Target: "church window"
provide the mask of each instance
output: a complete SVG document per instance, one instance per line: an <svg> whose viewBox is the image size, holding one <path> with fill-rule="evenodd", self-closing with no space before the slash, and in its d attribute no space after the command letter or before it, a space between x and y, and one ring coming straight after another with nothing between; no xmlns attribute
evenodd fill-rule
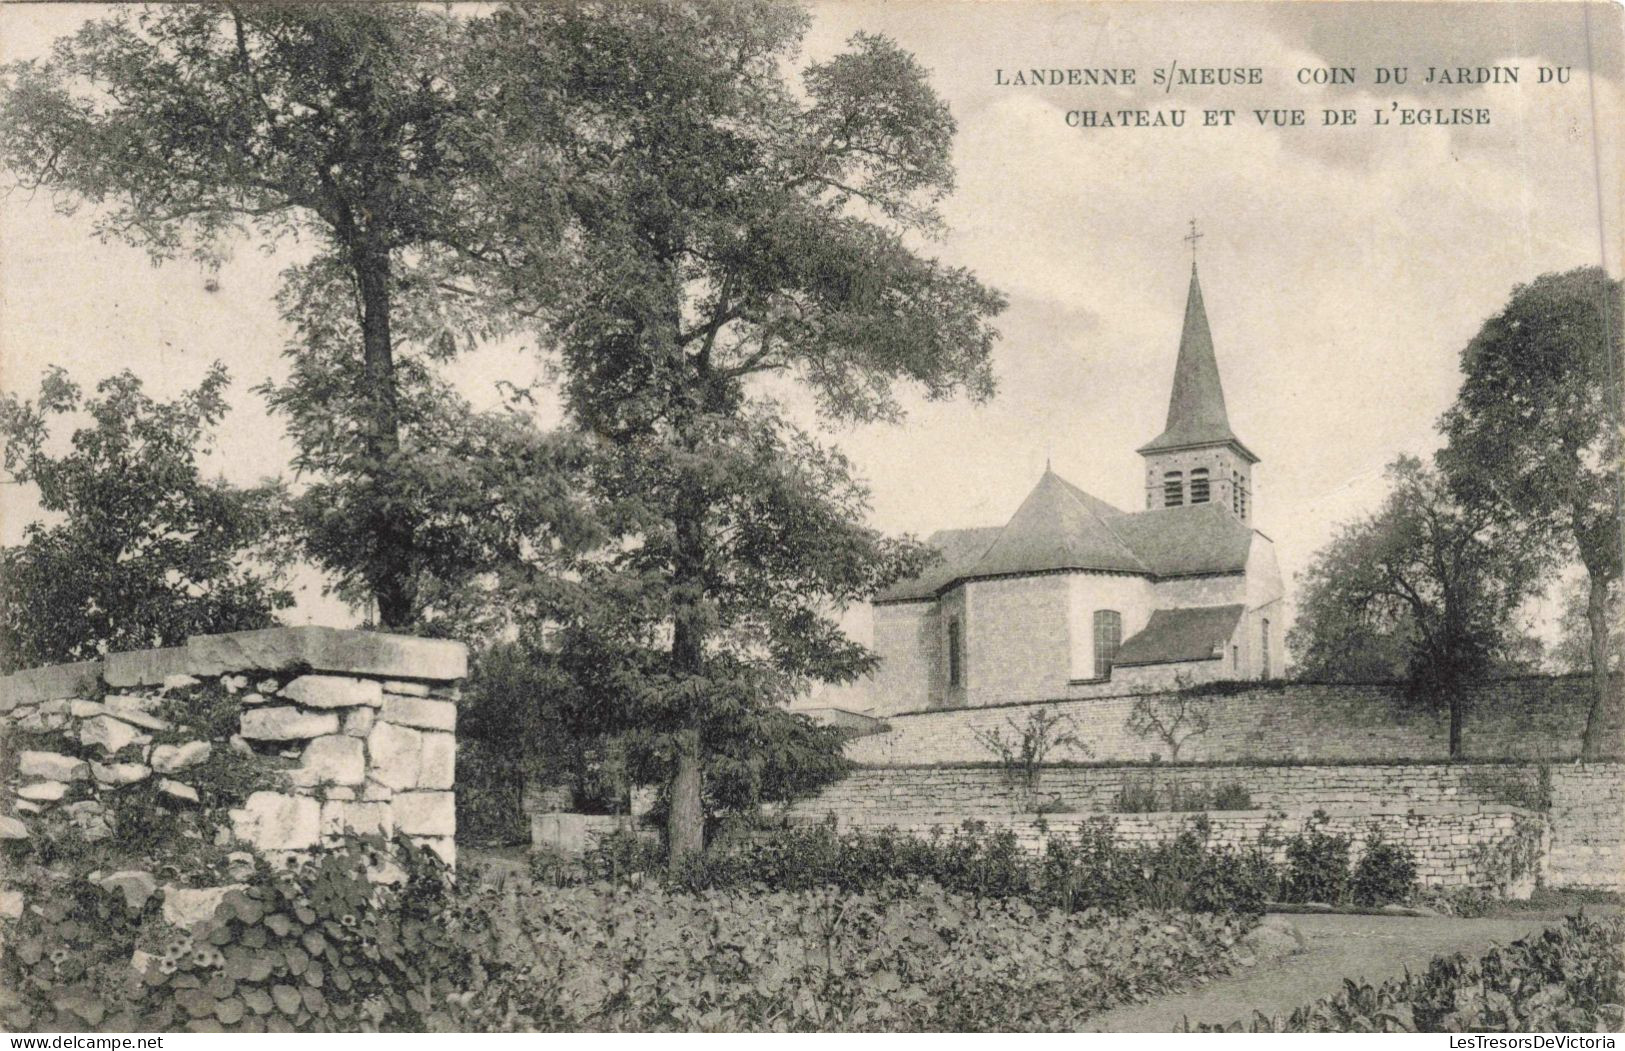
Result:
<svg viewBox="0 0 1625 1051"><path fill-rule="evenodd" d="M1209 472L1205 469L1196 469L1191 472L1190 487L1190 501L1193 505L1209 502Z"/></svg>
<svg viewBox="0 0 1625 1051"><path fill-rule="evenodd" d="M1183 479L1182 472L1174 471L1167 474L1164 481L1164 507L1175 507L1183 505Z"/></svg>
<svg viewBox="0 0 1625 1051"><path fill-rule="evenodd" d="M1270 621L1266 617L1262 622L1261 672L1261 678L1268 679L1270 674Z"/></svg>
<svg viewBox="0 0 1625 1051"><path fill-rule="evenodd" d="M1094 613L1094 643L1095 679L1106 679L1110 677L1112 665L1120 647L1122 636L1120 612L1109 610L1101 610Z"/></svg>
<svg viewBox="0 0 1625 1051"><path fill-rule="evenodd" d="M958 617L948 619L948 674L950 686L957 686L961 684L963 671L962 636L961 623Z"/></svg>
<svg viewBox="0 0 1625 1051"><path fill-rule="evenodd" d="M1231 649L1231 669L1239 671L1240 667L1239 650L1239 646L1233 645Z"/></svg>

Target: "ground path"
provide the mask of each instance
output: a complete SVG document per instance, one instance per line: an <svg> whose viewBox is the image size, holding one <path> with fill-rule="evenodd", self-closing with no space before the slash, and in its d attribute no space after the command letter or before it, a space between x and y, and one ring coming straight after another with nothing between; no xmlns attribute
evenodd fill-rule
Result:
<svg viewBox="0 0 1625 1051"><path fill-rule="evenodd" d="M1469 919L1367 915L1305 914L1276 917L1296 927L1306 943L1306 951L1284 956L1189 991L1109 1010L1089 1020L1090 1030L1112 1032L1171 1032L1188 1017L1191 1024L1221 1024L1250 1019L1255 1009L1270 1015L1284 1014L1314 1000L1341 992L1345 978L1375 982L1426 968L1434 957L1456 952L1479 956L1495 943L1505 944L1562 921L1557 915L1532 915L1509 918Z"/></svg>

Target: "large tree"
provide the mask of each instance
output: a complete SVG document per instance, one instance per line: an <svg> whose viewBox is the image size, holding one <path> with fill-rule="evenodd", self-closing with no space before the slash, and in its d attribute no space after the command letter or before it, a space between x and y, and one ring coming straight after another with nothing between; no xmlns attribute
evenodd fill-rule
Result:
<svg viewBox="0 0 1625 1051"><path fill-rule="evenodd" d="M1622 395L1621 284L1594 267L1543 276L1516 288L1506 306L1486 322L1460 355L1464 381L1456 402L1440 422L1450 442L1439 458L1456 489L1471 501L1495 504L1585 567L1593 697L1585 729L1583 755L1594 758L1619 743L1604 740L1604 711L1613 700L1610 685L1609 591L1620 578L1624 537L1621 524L1625 464L1621 459Z"/></svg>
<svg viewBox="0 0 1625 1051"><path fill-rule="evenodd" d="M542 209L534 206L524 231L500 231L470 204L474 189L508 161L491 151L478 90L461 92L459 69L479 57L466 46L467 23L455 16L408 5L205 3L120 9L56 43L49 59L6 66L0 100L0 159L20 185L48 190L63 212L93 204L98 232L143 247L159 260L185 252L213 261L237 235L250 234L266 245L297 239L315 255L288 272L288 288L320 280L327 296L355 316L354 341L341 350L355 359L362 397L345 406L356 415L344 421L357 500L348 527L355 539L335 566L332 546L315 550L328 569L361 575L372 592L383 625L405 626L416 616L414 509L392 477L399 465L401 418L395 359L403 336L395 322L402 297L436 297L482 257L501 255L509 235L541 239ZM448 354L471 317L454 295L431 346Z"/></svg>
<svg viewBox="0 0 1625 1051"><path fill-rule="evenodd" d="M915 60L884 38L859 34L843 54L786 77L808 19L798 7L770 0L514 5L493 18L480 50L507 72L513 97L535 100L509 114L502 127L550 161L534 193L520 171L492 206L517 228L556 185L569 218L570 265L561 267L551 242L518 260L516 288L545 288L547 300L532 305L558 361L569 418L599 445L593 488L621 540L587 572L597 598L581 616L599 638L623 639L620 692L658 746L670 775L669 844L674 865L702 844L705 756L723 751L721 738L808 679L848 680L872 668L874 656L841 633L835 612L921 564L917 546L886 539L864 525L867 498L845 459L797 426L767 390L808 390L827 420L873 420L901 415L893 387L908 382L934 397L991 394L992 317L1004 301L971 275L924 254L920 240L941 228L936 204L950 190L953 120ZM558 125L537 126L535 111L558 114ZM659 647L657 663L637 656Z"/></svg>
<svg viewBox="0 0 1625 1051"><path fill-rule="evenodd" d="M1382 639L1384 650L1399 643L1405 647L1407 675L1418 697L1448 706L1450 756L1461 754L1465 683L1486 676L1520 650L1524 639L1514 620L1519 606L1529 594L1538 566L1497 508L1460 503L1437 472L1413 457L1401 457L1389 467L1392 491L1377 513L1344 527L1334 541L1319 552L1304 578L1296 638L1310 659L1335 666L1348 659L1349 640Z"/></svg>
<svg viewBox="0 0 1625 1051"><path fill-rule="evenodd" d="M109 651L180 645L190 634L264 627L273 623L273 611L293 604L278 562L267 543L281 496L276 486L242 489L203 477L196 460L211 448L213 431L225 414L226 371L216 363L198 387L169 402L154 401L128 371L103 380L88 399L60 368L46 373L37 400L0 396L0 435L5 441L4 465L12 482L36 485L41 509L51 517L27 525L23 543L0 553L0 667L11 669L92 658ZM63 452L56 423L83 417Z"/></svg>

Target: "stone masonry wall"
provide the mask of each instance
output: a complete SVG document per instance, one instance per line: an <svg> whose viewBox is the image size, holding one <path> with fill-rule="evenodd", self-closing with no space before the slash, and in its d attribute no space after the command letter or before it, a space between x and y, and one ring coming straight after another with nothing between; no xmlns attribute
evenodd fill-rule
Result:
<svg viewBox="0 0 1625 1051"><path fill-rule="evenodd" d="M346 833L403 834L454 862L455 721L460 680L467 674L466 648L456 642L301 626L191 638L183 647L109 655L104 661L30 670L0 679L0 724L5 736L0 780L0 839L29 838L36 823L70 821L90 841L113 835L123 799L187 815L192 829L213 828L218 841L275 855L317 849Z"/></svg>
<svg viewBox="0 0 1625 1051"><path fill-rule="evenodd" d="M1376 812L1363 808L1326 808L1325 830L1353 838L1351 858L1357 861L1373 828L1380 829L1386 841L1408 848L1416 859L1419 884L1432 888L1479 887L1510 897L1526 898L1535 885L1535 872L1522 872L1508 880L1492 860L1500 850L1526 837L1534 842L1537 855L1544 852L1545 821L1517 807L1464 804L1437 804ZM1010 829L1023 849L1042 853L1051 837L1074 838L1090 823L1109 826L1116 841L1129 846L1164 842L1190 826L1193 815L1182 813L1143 814L1045 815L1041 823L1034 815L985 819L989 829ZM1310 815L1259 811L1209 811L1209 843L1234 849L1261 846L1277 864L1285 859L1280 837L1297 832ZM875 811L849 815L837 824L842 828L890 828L921 837L958 827L958 815Z"/></svg>
<svg viewBox="0 0 1625 1051"><path fill-rule="evenodd" d="M1035 802L1045 806L1044 822L1052 829L1070 828L1113 811L1118 792L1126 786L1151 787L1165 798L1170 789L1214 788L1234 784L1246 789L1256 810L1224 814L1224 829L1257 829L1273 814L1296 815L1295 822L1318 809L1348 817L1368 815L1390 821L1405 816L1407 843L1425 845L1440 881L1472 868L1483 842L1478 833L1505 838L1504 822L1481 815L1534 814L1546 827L1544 880L1551 886L1625 890L1625 765L1611 763L1547 766L1542 789L1542 768L1534 763L1395 765L1045 767L1033 794L996 768L963 766L862 768L787 811L794 821L819 821L833 817L842 827L896 827L916 832L957 827L968 819L1020 830L1033 827ZM1190 813L1113 814L1118 831L1142 837L1150 830L1183 827ZM1549 793L1549 810L1536 813L1542 791Z"/></svg>
<svg viewBox="0 0 1625 1051"><path fill-rule="evenodd" d="M1207 697L1211 728L1183 744L1178 758L1185 761L1374 761L1441 760L1448 757L1447 714L1406 702L1401 687L1391 684L1285 684ZM1088 755L1060 753L1053 758L1125 762L1173 758L1166 744L1134 734L1125 725L1139 698L1122 696L886 715L889 731L852 741L846 752L854 761L871 764L923 764L977 762L994 758L977 734L1016 734L1035 710L1043 708L1070 721L1069 729L1088 745ZM1469 693L1464 729L1465 753L1472 758L1555 760L1576 758L1590 700L1590 680L1584 676L1510 678L1477 685ZM1617 703L1606 731L1615 756L1625 750Z"/></svg>

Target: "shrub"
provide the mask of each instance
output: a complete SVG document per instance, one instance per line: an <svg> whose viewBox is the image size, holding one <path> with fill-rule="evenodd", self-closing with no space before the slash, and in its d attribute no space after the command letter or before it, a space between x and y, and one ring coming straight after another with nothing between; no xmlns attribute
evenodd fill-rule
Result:
<svg viewBox="0 0 1625 1051"><path fill-rule="evenodd" d="M1071 1030L1107 1006L1182 986L1225 970L1246 927L1238 918L1145 912L1114 918L1098 913L1043 913L1020 901L969 898L934 885L890 882L860 894L827 888L800 891L688 893L660 888L482 886L476 911L490 921L480 935L490 946L483 959L489 981L467 1007L477 1028L589 1031L941 1031Z"/></svg>
<svg viewBox="0 0 1625 1051"><path fill-rule="evenodd" d="M1344 900L1348 887L1351 837L1326 833L1324 828L1327 818L1323 811L1315 811L1303 830L1286 841L1287 872L1283 889L1284 900L1292 902L1317 902L1336 904Z"/></svg>
<svg viewBox="0 0 1625 1051"><path fill-rule="evenodd" d="M1149 780L1130 780L1124 783L1114 797L1111 810L1120 813L1143 813L1156 812L1163 809L1158 790L1154 781Z"/></svg>
<svg viewBox="0 0 1625 1051"><path fill-rule="evenodd" d="M1625 920L1618 916L1600 917L1570 916L1564 924L1491 951L1475 962L1459 954L1436 958L1425 972L1388 980L1379 986L1349 981L1343 993L1304 1006L1288 1016L1255 1015L1250 1023L1198 1027L1198 1031L1306 1032L1386 1031L1391 1032L1616 1032L1625 1022Z"/></svg>
<svg viewBox="0 0 1625 1051"><path fill-rule="evenodd" d="M1366 842L1364 851L1352 874L1350 888L1354 904L1367 907L1408 900L1415 891L1417 868L1413 854L1407 848L1387 842L1379 831L1373 830Z"/></svg>
<svg viewBox="0 0 1625 1051"><path fill-rule="evenodd" d="M1256 809L1246 787L1236 782L1229 782L1219 786L1213 793L1211 808L1217 810L1245 810Z"/></svg>

